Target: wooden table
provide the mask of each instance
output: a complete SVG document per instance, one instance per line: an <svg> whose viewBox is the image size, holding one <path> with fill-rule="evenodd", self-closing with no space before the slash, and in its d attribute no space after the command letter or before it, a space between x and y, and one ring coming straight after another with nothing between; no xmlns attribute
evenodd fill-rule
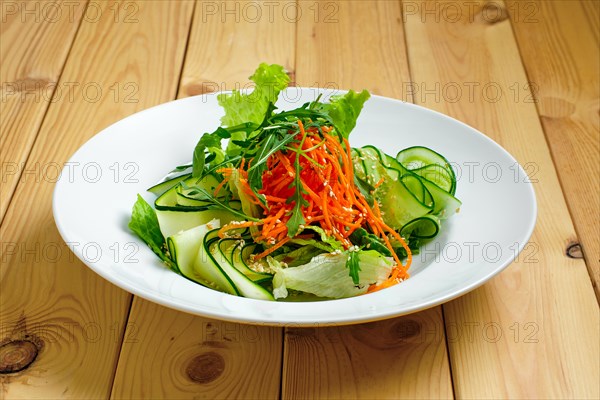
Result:
<svg viewBox="0 0 600 400"><path fill-rule="evenodd" d="M287 398L599 398L599 207L599 3L595 1L323 1L226 2L216 1L73 1L2 1L1 6L1 167L0 398L17 398ZM304 329L241 325L187 315L137 298L98 277L74 257L59 236L52 217L51 198L58 171L81 144L108 125L139 110L178 98L242 86L260 61L285 65L296 85L362 89L412 102L446 113L486 133L514 155L533 179L539 207L538 224L527 248L508 269L482 287L447 304L400 318L353 326Z"/></svg>

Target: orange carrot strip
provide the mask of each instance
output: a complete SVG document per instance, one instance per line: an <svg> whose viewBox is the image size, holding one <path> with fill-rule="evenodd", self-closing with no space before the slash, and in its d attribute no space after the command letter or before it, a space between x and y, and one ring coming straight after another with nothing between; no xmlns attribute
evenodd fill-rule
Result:
<svg viewBox="0 0 600 400"><path fill-rule="evenodd" d="M280 197L273 196L269 195L265 195L265 199L269 201L280 203L284 203L288 200L287 199Z"/></svg>
<svg viewBox="0 0 600 400"><path fill-rule="evenodd" d="M226 177L218 184L213 193L213 196L216 197L218 196L218 194L225 184L229 181L228 177Z"/></svg>
<svg viewBox="0 0 600 400"><path fill-rule="evenodd" d="M276 250L281 247L291 239L287 237L277 243L273 246L269 248L255 256L255 259L260 259L270 254Z"/></svg>
<svg viewBox="0 0 600 400"><path fill-rule="evenodd" d="M269 232L270 237L273 237L277 235L282 232L285 232L287 235L287 226L282 224L283 225L281 225Z"/></svg>
<svg viewBox="0 0 600 400"><path fill-rule="evenodd" d="M229 231L230 230L242 228L255 226L261 224L261 222L249 221L242 222L242 221L236 222L238 221L234 221L234 222L227 224L220 228L218 234L221 239L225 237L225 232Z"/></svg>

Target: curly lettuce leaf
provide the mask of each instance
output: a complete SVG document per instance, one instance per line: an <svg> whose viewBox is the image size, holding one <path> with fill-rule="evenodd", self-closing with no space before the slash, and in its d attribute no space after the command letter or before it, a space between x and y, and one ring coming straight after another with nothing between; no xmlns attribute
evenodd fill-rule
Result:
<svg viewBox="0 0 600 400"><path fill-rule="evenodd" d="M316 109L328 115L336 128L336 129L343 137L348 138L356 123L364 104L370 97L370 94L366 89L359 93L350 90L345 95L339 96L332 96L330 102L317 105Z"/></svg>
<svg viewBox="0 0 600 400"><path fill-rule="evenodd" d="M255 83L255 87L252 92L246 94L236 90L228 94L224 93L217 96L218 103L225 110L225 114L220 121L225 127L229 127L245 123L252 123L258 126L265 120L267 111L272 112L274 108L269 106L277 101L280 91L286 88L290 81L289 77L281 65L261 63L258 68L249 79ZM239 146L233 142L246 140L247 132L234 132L232 136L227 149L229 155L235 155L239 150Z"/></svg>
<svg viewBox="0 0 600 400"><path fill-rule="evenodd" d="M279 95L280 91L286 88L290 81L289 77L281 65L261 63L256 71L249 79L254 82L256 86L251 93L244 94L237 90L229 94L221 94L217 96L218 102L225 109L225 114L222 118L221 121L224 126L232 126L248 122L260 124L263 120L270 103L275 103Z"/></svg>
<svg viewBox="0 0 600 400"><path fill-rule="evenodd" d="M276 260L271 260L271 267L275 272L273 280L273 293L275 298L285 298L288 294L288 288L316 295L320 297L335 298L342 298L355 296L366 293L371 284L380 284L390 275L393 264L390 258L386 257L375 251L358 251L358 260L352 260L360 265L360 281L357 286L353 281L353 277L349 275L347 264L350 254L346 252L333 254L329 253L316 256L308 263L297 267L285 268L278 264Z"/></svg>

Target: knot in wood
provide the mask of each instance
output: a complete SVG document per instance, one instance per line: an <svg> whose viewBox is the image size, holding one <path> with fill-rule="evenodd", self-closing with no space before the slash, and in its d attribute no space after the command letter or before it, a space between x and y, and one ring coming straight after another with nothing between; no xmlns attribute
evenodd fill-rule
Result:
<svg viewBox="0 0 600 400"><path fill-rule="evenodd" d="M410 319L398 322L392 326L392 330L393 336L399 339L404 340L419 335L421 331L421 324L415 320Z"/></svg>
<svg viewBox="0 0 600 400"><path fill-rule="evenodd" d="M566 254L569 258L578 259L579 259L583 258L583 254L581 246L579 243L572 243L567 247Z"/></svg>
<svg viewBox="0 0 600 400"><path fill-rule="evenodd" d="M205 384L213 381L219 377L223 372L225 368L225 360L221 355L215 352L207 352L194 357L189 363L186 369L186 373L190 380L198 383Z"/></svg>
<svg viewBox="0 0 600 400"><path fill-rule="evenodd" d="M16 340L3 344L5 345L0 346L0 374L4 374L18 372L23 370L30 366L33 361L35 360L38 354L38 348L33 342L26 340Z"/></svg>

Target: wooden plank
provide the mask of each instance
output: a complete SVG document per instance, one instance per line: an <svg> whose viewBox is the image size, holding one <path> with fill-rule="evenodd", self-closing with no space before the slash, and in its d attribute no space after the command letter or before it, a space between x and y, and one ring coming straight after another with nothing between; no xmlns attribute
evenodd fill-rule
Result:
<svg viewBox="0 0 600 400"><path fill-rule="evenodd" d="M290 17L282 10L293 9L294 1L261 4L254 1L231 1L218 2L197 0L194 24L178 97L185 97L219 91L250 87L248 78L261 62L281 64L293 75L295 55L295 21L290 10Z"/></svg>
<svg viewBox="0 0 600 400"><path fill-rule="evenodd" d="M0 3L0 33L2 40L0 47L0 57L2 64L0 71L0 141L2 145L0 149L0 224L4 216L9 203L23 171L23 167L39 129L46 111L52 100L58 80L86 6L86 1L79 2L57 1L52 4L41 2L29 3L8 1ZM59 88L58 94L64 95L64 88Z"/></svg>
<svg viewBox="0 0 600 400"><path fill-rule="evenodd" d="M293 328L286 329L282 391L283 398L359 398L363 399L404 398L453 398L441 309L437 307L426 311L399 318L379 322L350 326L309 329ZM369 89L372 93L410 100L402 90L402 83L410 80L406 57L400 5L396 2L382 1L333 2L318 2L319 18L315 23L314 9L303 10L308 17L299 20L298 39L298 55L296 75L299 86L311 85L338 88Z"/></svg>
<svg viewBox="0 0 600 400"><path fill-rule="evenodd" d="M514 264L483 287L444 306L455 393L459 398L599 398L599 313L593 290L583 260L569 259L564 250L576 237L531 95L527 88L527 79L504 6L496 1L494 5L428 2L406 14L406 37L414 86L430 90L429 95L415 96L417 102L460 119L484 132L511 152L521 164L529 163L538 202L537 226L529 245ZM462 88L462 94L444 95L444 88L452 85ZM495 89L485 92L486 85Z"/></svg>
<svg viewBox="0 0 600 400"><path fill-rule="evenodd" d="M441 307L435 308L403 317L370 323L341 327L307 328L286 328L284 356L283 398L362 399L398 399L403 398L418 399L453 398Z"/></svg>
<svg viewBox="0 0 600 400"><path fill-rule="evenodd" d="M507 3L517 40L529 79L536 88L533 92L541 120L573 220L597 297L600 301L600 234L600 164L598 158L600 151L599 137L600 123L598 116L600 89L599 71L600 67L599 40L600 2L583 0L579 2L563 1L542 2L538 1L530 2L526 10L524 4L513 1ZM576 258L582 255L575 245L571 252Z"/></svg>
<svg viewBox="0 0 600 400"><path fill-rule="evenodd" d="M116 399L135 398L160 398L179 399L184 398L231 399L277 399L280 383L282 336L280 328L233 323L199 317L165 308L135 297L130 316L114 383L112 397Z"/></svg>
<svg viewBox="0 0 600 400"><path fill-rule="evenodd" d="M2 263L0 269L1 350L4 369L16 368L17 354L38 354L32 364L21 372L0 375L0 392L8 398L107 398L110 392L131 296L95 275L71 254L59 235L52 217L51 204L53 180L42 177L44 165L62 165L78 146L107 125L139 110L173 98L176 92L193 5L189 2L137 2L96 2L97 19L84 20L76 38L59 84L72 84L72 97L66 96L51 104L26 166L30 178L19 185L1 228L2 246Z"/></svg>
<svg viewBox="0 0 600 400"><path fill-rule="evenodd" d="M281 369L282 328L251 326L192 316L144 301L135 297L129 320L130 331L139 332L140 342L124 343L112 394L113 398L187 398L195 396L206 398L277 398L279 394ZM293 71L295 47L295 24L283 18L282 13L274 13L272 20L264 7L262 17L256 20L250 12L260 6L255 2L231 2L223 3L198 1L196 5L193 24L178 96L183 97L246 86L249 77L260 62L278 63Z"/></svg>

